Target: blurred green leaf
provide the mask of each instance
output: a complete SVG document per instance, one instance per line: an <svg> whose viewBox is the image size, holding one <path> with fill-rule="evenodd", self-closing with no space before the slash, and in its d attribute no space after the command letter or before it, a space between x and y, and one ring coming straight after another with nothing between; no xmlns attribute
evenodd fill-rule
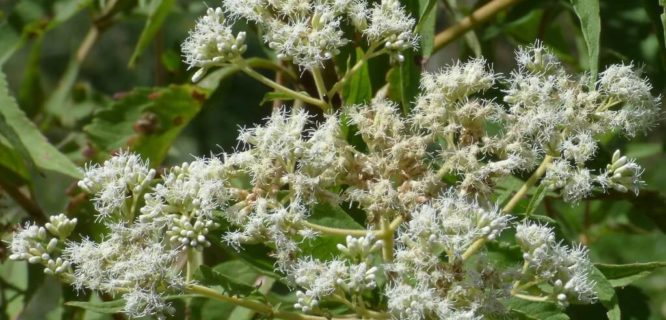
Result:
<svg viewBox="0 0 666 320"><path fill-rule="evenodd" d="M344 210L340 206L327 203L320 203L315 205L310 216L308 221L322 226L345 229L355 229L364 230L363 226L358 223ZM337 248L337 244L345 241L343 236L330 236L326 235L317 237L303 242L302 251L304 253L320 259L329 259L339 254L339 250Z"/></svg>
<svg viewBox="0 0 666 320"><path fill-rule="evenodd" d="M344 104L348 106L351 105L366 103L372 99L372 87L368 67L368 63L364 63L362 67L358 71L354 73L345 85L342 93ZM356 48L356 61L365 54L361 48Z"/></svg>
<svg viewBox="0 0 666 320"><path fill-rule="evenodd" d="M7 60L23 45L24 39L22 35L20 30L17 30L11 25L6 21L0 22L0 42L3 48L0 53L0 66L4 65Z"/></svg>
<svg viewBox="0 0 666 320"><path fill-rule="evenodd" d="M256 288L241 282L237 280L239 276L243 276L238 271L229 276L218 271L219 270L225 270L226 265L219 265L215 267L215 269L205 265L201 265L196 275L196 279L205 285L209 285L221 286L225 293L231 295L248 296L255 292Z"/></svg>
<svg viewBox="0 0 666 320"><path fill-rule="evenodd" d="M595 267L593 267L589 275L589 279L595 282L595 286L594 290L597 294L598 299L604 307L608 310L607 315L609 320L620 320L620 310L615 290L612 285L600 270Z"/></svg>
<svg viewBox="0 0 666 320"><path fill-rule="evenodd" d="M20 317L23 320L29 320L60 319L61 307L61 302L62 292L59 280L52 277L46 277L40 286L32 296L30 300L26 305Z"/></svg>
<svg viewBox="0 0 666 320"><path fill-rule="evenodd" d="M66 302L65 305L77 307L85 309L91 311L104 314L112 314L117 313L122 311L125 305L125 299L116 299L118 300L106 301L74 301Z"/></svg>
<svg viewBox="0 0 666 320"><path fill-rule="evenodd" d="M646 142L644 143L631 143L627 145L626 152L624 153L627 157L634 158L644 158L652 156L659 154L663 151L662 143L650 142Z"/></svg>
<svg viewBox="0 0 666 320"><path fill-rule="evenodd" d="M589 67L592 77L591 82L595 82L598 72L599 56L600 34L601 28L599 2L598 0L570 0L580 21L583 34L587 46Z"/></svg>
<svg viewBox="0 0 666 320"><path fill-rule="evenodd" d="M624 287L660 268L666 267L666 262L651 262L647 263L640 263L616 265L612 264L595 264L595 266L606 278L613 287Z"/></svg>
<svg viewBox="0 0 666 320"><path fill-rule="evenodd" d="M36 126L25 115L19 108L15 100L11 97L9 93L5 76L1 73L0 80L0 113L5 118L7 123L17 134L22 144L29 147L27 149L30 156L38 168L64 174L74 178L80 178L82 175L78 167L55 147L49 143Z"/></svg>
<svg viewBox="0 0 666 320"><path fill-rule="evenodd" d="M436 9L438 0L419 0L419 19L416 28L415 28L420 36L420 44L419 48L424 58L430 57L433 51L434 43L437 11Z"/></svg>
<svg viewBox="0 0 666 320"><path fill-rule="evenodd" d="M415 64L414 59L414 54L411 52L403 52L404 58L404 62L394 65L387 74L387 79L389 91L388 97L395 102L399 103L402 107L403 114L407 114L411 108L412 103L414 102L419 90L420 77L418 68Z"/></svg>
<svg viewBox="0 0 666 320"><path fill-rule="evenodd" d="M84 128L91 142L98 148L108 153L121 148L128 148L140 154L151 161L151 165L156 166L162 162L174 140L183 129L200 110L205 94L195 87L188 85L174 85L169 87L152 89L144 88L135 89L106 109L96 113L91 123Z"/></svg>
<svg viewBox="0 0 666 320"><path fill-rule="evenodd" d="M517 298L512 298L508 300L507 305L511 311L511 314L517 318L515 319L528 320L566 320L570 318L567 315L563 313L560 307L553 303L545 302L532 302Z"/></svg>
<svg viewBox="0 0 666 320"><path fill-rule="evenodd" d="M150 12L136 46L129 62L129 66L132 67L135 65L136 61L161 28L166 18L170 12L176 0L153 0L150 4Z"/></svg>

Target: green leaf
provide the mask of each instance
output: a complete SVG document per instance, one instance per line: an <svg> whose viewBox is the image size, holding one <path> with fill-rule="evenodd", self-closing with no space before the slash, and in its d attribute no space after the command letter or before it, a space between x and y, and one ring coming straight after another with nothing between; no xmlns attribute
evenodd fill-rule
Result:
<svg viewBox="0 0 666 320"><path fill-rule="evenodd" d="M389 93L388 95L390 99L402 105L402 109L404 114L408 113L419 91L419 86L420 80L419 71L414 61L414 54L411 52L403 52L405 60L392 68L387 74L387 81L389 85Z"/></svg>
<svg viewBox="0 0 666 320"><path fill-rule="evenodd" d="M508 300L507 305L511 311L512 315L518 319L525 320L566 320L570 318L567 315L563 313L560 307L553 303L547 302L534 302L516 298L512 298Z"/></svg>
<svg viewBox="0 0 666 320"><path fill-rule="evenodd" d="M22 35L20 30L17 30L11 25L7 21L0 23L0 41L3 45L3 49L0 53L0 66L4 65L4 63L25 43L25 39Z"/></svg>
<svg viewBox="0 0 666 320"><path fill-rule="evenodd" d="M436 8L438 0L419 0L420 15L416 29L420 36L420 44L419 48L424 58L428 58L432 53L434 47L435 29L437 11Z"/></svg>
<svg viewBox="0 0 666 320"><path fill-rule="evenodd" d="M215 285L221 286L225 293L231 295L248 296L255 292L256 288L236 280L238 275L238 274L228 276L206 265L201 265L196 275L196 277L202 284L210 286Z"/></svg>
<svg viewBox="0 0 666 320"><path fill-rule="evenodd" d="M627 157L632 158L639 158L637 159L644 158L654 156L660 154L663 150L662 144L654 142L646 142L644 143L632 143L628 144L625 152L624 153Z"/></svg>
<svg viewBox="0 0 666 320"><path fill-rule="evenodd" d="M666 43L666 1L664 0L660 0L659 2L660 6L664 7L663 11L660 15L660 18L662 23L662 27L663 35L665 43Z"/></svg>
<svg viewBox="0 0 666 320"><path fill-rule="evenodd" d="M666 262L650 262L646 263L639 263L618 265L614 264L595 264L595 266L606 278L613 287L624 287L660 268L666 267Z"/></svg>
<svg viewBox="0 0 666 320"><path fill-rule="evenodd" d="M238 251L232 248L225 247L228 253L237 258L240 259L246 263L259 273L276 278L282 277L276 273L274 266L276 262L274 258L270 257L271 249L265 245L259 244L254 245L250 244L251 245L244 245L242 249Z"/></svg>
<svg viewBox="0 0 666 320"><path fill-rule="evenodd" d="M317 203L314 207L308 221L321 225L329 227L348 229L357 229L364 230L365 228L357 222L343 209L338 205L327 203Z"/></svg>
<svg viewBox="0 0 666 320"><path fill-rule="evenodd" d="M615 290L613 286L600 270L593 266L589 275L589 279L595 282L595 286L594 290L597 294L598 299L601 304L608 310L607 315L609 320L620 320L620 310L617 297Z"/></svg>
<svg viewBox="0 0 666 320"><path fill-rule="evenodd" d="M134 51L129 62L129 67L133 67L136 61L155 36L160 29L166 18L170 12L176 0L152 0L150 8L150 12L145 24L144 28L140 36Z"/></svg>
<svg viewBox="0 0 666 320"><path fill-rule="evenodd" d="M85 309L91 311L104 314L112 314L117 313L122 311L125 305L125 299L116 299L118 300L93 302L94 301L74 301L66 302L65 305L77 307Z"/></svg>
<svg viewBox="0 0 666 320"><path fill-rule="evenodd" d="M156 166L162 162L174 140L182 130L200 110L205 93L190 85L173 85L169 87L152 89L144 88L136 89L106 109L99 112L95 115L91 123L83 128L94 146L108 153L115 150L128 147L151 161L151 166Z"/></svg>
<svg viewBox="0 0 666 320"><path fill-rule="evenodd" d="M23 143L20 138L16 131L11 127L5 118L3 114L0 114L0 134L6 138L14 149L18 155L27 165L31 169L35 169L36 166L28 150Z"/></svg>
<svg viewBox="0 0 666 320"><path fill-rule="evenodd" d="M4 73L1 73L0 78L0 112L6 122L18 136L21 143L25 146L29 146L27 152L32 160L38 168L64 174L74 178L81 178L82 174L78 167L68 158L52 145L48 141L41 133L34 123L29 120L18 106L14 98L9 95L8 87Z"/></svg>
<svg viewBox="0 0 666 320"><path fill-rule="evenodd" d="M600 15L599 0L570 0L580 21L583 35L587 47L589 68L592 75L592 82L596 81L596 79L598 72L600 37L600 31L601 27L600 20Z"/></svg>
<svg viewBox="0 0 666 320"><path fill-rule="evenodd" d="M360 69L352 75L348 82L345 85L342 93L344 104L348 106L351 105L367 103L371 100L373 95L371 82L367 60ZM361 48L356 48L356 62L365 54Z"/></svg>
<svg viewBox="0 0 666 320"><path fill-rule="evenodd" d="M326 203L319 203L313 207L312 213L308 220L310 222L328 227L344 229L355 229L364 230L363 226L357 222L345 211L341 207L337 205ZM313 239L303 242L302 248L302 252L315 258L324 259L329 259L339 254L337 247L337 243L344 243L346 237L342 236L335 236L323 235Z"/></svg>

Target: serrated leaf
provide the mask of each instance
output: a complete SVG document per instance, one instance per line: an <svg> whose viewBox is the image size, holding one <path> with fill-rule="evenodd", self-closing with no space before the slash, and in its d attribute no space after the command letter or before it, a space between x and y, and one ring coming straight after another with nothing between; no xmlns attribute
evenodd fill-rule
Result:
<svg viewBox="0 0 666 320"><path fill-rule="evenodd" d="M646 263L623 264L621 265L613 264L595 264L595 266L606 278L613 287L624 287L660 268L666 267L666 262L650 262Z"/></svg>
<svg viewBox="0 0 666 320"><path fill-rule="evenodd" d="M152 166L157 166L162 162L174 140L182 130L200 110L205 94L192 85L173 85L169 87L152 89L142 88L134 90L108 108L95 114L93 120L84 129L94 146L109 153L120 148L128 148L150 160Z"/></svg>
<svg viewBox="0 0 666 320"><path fill-rule="evenodd" d="M153 39L160 29L174 4L176 0L152 0L150 7L150 12L138 41L129 62L129 66L132 67L135 65L136 61Z"/></svg>
<svg viewBox="0 0 666 320"><path fill-rule="evenodd" d="M601 25L600 22L600 15L599 0L570 0L580 21L583 35L587 48L589 68L592 76L592 83L595 81L598 73L600 34Z"/></svg>
<svg viewBox="0 0 666 320"><path fill-rule="evenodd" d="M547 302L534 302L516 298L512 298L508 300L507 305L511 311L511 312L517 319L532 320L566 320L570 318L567 315L563 313L562 309L553 303Z"/></svg>
<svg viewBox="0 0 666 320"><path fill-rule="evenodd" d="M122 311L125 305L125 299L116 299L118 300L106 301L95 302L83 301L70 301L65 303L65 305L70 306L82 308L91 311L104 314L112 314L117 313Z"/></svg>
<svg viewBox="0 0 666 320"><path fill-rule="evenodd" d="M29 120L18 106L14 98L10 96L8 89L7 82L4 73L0 73L0 107L0 113L5 119L7 124L11 127L18 137L21 143L25 146L30 146L27 150L32 160L38 168L60 173L75 178L82 178L82 173L74 163L51 144L48 141L42 134L33 122Z"/></svg>

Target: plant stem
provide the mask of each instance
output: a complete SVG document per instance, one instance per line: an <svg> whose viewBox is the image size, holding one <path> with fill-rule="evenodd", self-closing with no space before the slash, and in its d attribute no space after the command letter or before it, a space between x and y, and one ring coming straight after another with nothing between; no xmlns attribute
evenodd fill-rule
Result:
<svg viewBox="0 0 666 320"><path fill-rule="evenodd" d="M320 100L325 100L327 96L327 92L325 82L322 75L321 70L321 69L317 67L313 67L310 71L314 79L317 90Z"/></svg>
<svg viewBox="0 0 666 320"><path fill-rule="evenodd" d="M224 302L229 303L250 309L266 315L270 318L275 318L289 320L337 320L350 319L345 317L327 317L308 315L292 312L274 310L272 306L256 301L241 298L222 294L210 288L194 284L187 284L185 288L186 293L198 294L209 298Z"/></svg>
<svg viewBox="0 0 666 320"><path fill-rule="evenodd" d="M536 296L521 294L513 294L513 296L521 299L536 302L544 302L548 300L548 297L540 296Z"/></svg>
<svg viewBox="0 0 666 320"><path fill-rule="evenodd" d="M434 42L433 52L437 51L458 38L476 26L486 21L499 12L517 3L522 0L494 0L481 7L455 24L436 35Z"/></svg>
<svg viewBox="0 0 666 320"><path fill-rule="evenodd" d="M351 229L347 229L331 227L324 226L310 222L306 221L302 221L301 223L303 227L306 227L314 230L326 235L335 236L345 236L362 237L371 234L381 238L384 234L384 230L373 230ZM393 231L397 230L398 227L402 221L402 217L397 217L390 223L389 228Z"/></svg>
<svg viewBox="0 0 666 320"><path fill-rule="evenodd" d="M305 102L318 107L325 111L331 108L329 106L325 101L311 97L300 92L298 92L279 84L270 79L267 78L254 70L242 59L238 59L234 61L240 68L243 72L267 86L268 86L289 96L297 100L301 100Z"/></svg>
<svg viewBox="0 0 666 320"><path fill-rule="evenodd" d="M389 263L393 261L393 244L394 238L393 240L395 230L391 228L391 226L388 220L385 216L382 216L380 223L381 223L382 239L384 242L382 248L383 258L385 262Z"/></svg>
<svg viewBox="0 0 666 320"><path fill-rule="evenodd" d="M202 255L196 249L192 248L188 248L187 251L186 274L186 280L189 284L192 281L194 273L198 268L200 264L201 259L198 258ZM192 299L188 297L185 301L185 319L191 319L191 303Z"/></svg>
<svg viewBox="0 0 666 320"><path fill-rule="evenodd" d="M502 211L504 213L508 213L514 209L514 208L529 190L529 189L537 183L540 178L544 175L546 170L551 163L553 159L553 157L547 154L540 165L537 169L528 179L515 194L503 208Z"/></svg>
<svg viewBox="0 0 666 320"><path fill-rule="evenodd" d="M383 53L383 51L375 52L373 51L379 46L376 44L372 44L368 49L364 55L358 60L352 68L348 69L340 80L334 84L332 88L328 92L328 96L331 97L335 94L342 89L342 87L351 77L354 74L371 58Z"/></svg>
<svg viewBox="0 0 666 320"><path fill-rule="evenodd" d="M306 221L301 222L302 226L312 229L326 235L337 236L345 236L349 235L355 237L360 237L365 236L371 233L378 236L382 235L382 231L374 231L358 229L346 229L331 227L324 226L313 223Z"/></svg>
<svg viewBox="0 0 666 320"><path fill-rule="evenodd" d="M534 184L535 185L544 174L546 170L554 158L550 155L546 155L540 165L536 170L502 209L502 213L509 214ZM465 260L470 257L483 247L487 239L486 237L475 240L462 255L462 259Z"/></svg>

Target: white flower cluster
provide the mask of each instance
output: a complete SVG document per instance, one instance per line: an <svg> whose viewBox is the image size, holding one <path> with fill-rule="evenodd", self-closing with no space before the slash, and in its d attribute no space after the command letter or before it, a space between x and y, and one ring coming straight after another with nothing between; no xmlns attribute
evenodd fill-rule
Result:
<svg viewBox="0 0 666 320"><path fill-rule="evenodd" d="M165 224L170 227L167 233L171 242L184 248L191 247L199 249L210 246L210 242L206 238L209 231L219 226L213 219L213 211L223 209L229 196L225 183L225 168L219 159L198 159L190 163L184 163L180 166L172 167L165 175L162 182L155 186L151 192L145 195L145 205L140 209L142 214L141 220Z"/></svg>
<svg viewBox="0 0 666 320"><path fill-rule="evenodd" d="M335 296L333 300L343 299L348 294L361 294L365 291L373 289L377 286L376 278L379 271L378 267L374 266L377 254L381 252L383 241L375 239L372 235L359 238L348 236L346 240L346 246L339 243L338 248L347 260L336 259L328 261L322 261L314 259L300 259L289 272L289 277L293 279L294 283L305 290L296 293L298 299L294 307L308 313L317 310L320 301L324 298Z"/></svg>
<svg viewBox="0 0 666 320"><path fill-rule="evenodd" d="M639 191L641 169L631 161L617 173L612 171L625 164L609 165L607 172L595 173L585 165L597 152L596 136L610 132L622 132L630 136L648 129L659 116L659 101L650 94L650 84L629 66L615 65L600 74L600 80L590 86L588 77L577 78L567 73L557 58L538 43L532 47L520 49L517 53L518 70L502 81L506 86L504 100L506 107L483 99L477 94L494 87L500 76L485 68L485 60L477 59L454 65L434 74L426 73L421 82L423 93L418 99L410 120L415 128L430 139L447 141L439 153L441 173L460 177L462 189L466 192L488 194L491 190L491 179L507 175L515 171L532 169L546 156L551 157L553 164L548 167L543 184L554 190L560 190L564 200L575 202L597 190L613 189L624 192L630 190ZM505 128L501 133L490 135L485 132L486 122L494 122Z"/></svg>
<svg viewBox="0 0 666 320"><path fill-rule="evenodd" d="M185 62L191 67L199 68L192 78L192 82L196 82L202 78L210 67L233 61L244 53L247 48L245 42L246 32L240 32L234 37L230 26L226 24L222 8L209 8L205 16L201 17L197 22L195 28L190 32L189 37L182 43L182 51L185 58Z"/></svg>
<svg viewBox="0 0 666 320"><path fill-rule="evenodd" d="M181 277L179 271L171 268L177 256L177 251L170 250L161 243L159 238L160 234L154 230L155 226L151 224L137 223L130 226L122 224L115 224L109 225L110 231L109 236L103 241L99 243L86 239L80 242L70 242L65 250L65 257L75 265L72 284L78 289L87 289L96 290L113 294L120 294L126 301L125 312L134 317L169 314L173 311L169 304L164 301L164 292L178 292L186 282Z"/></svg>
<svg viewBox="0 0 666 320"><path fill-rule="evenodd" d="M384 295L374 307L384 307L395 319L477 319L503 316L505 298L526 293L540 293L539 299L566 304L573 301L588 302L595 300L586 251L581 247L569 248L556 241L551 228L527 223L517 224L515 238L524 253L524 270L490 264L484 251L486 241L514 241L499 234L512 226L511 217L493 203L496 180L520 171L533 171L544 186L560 191L566 201L575 201L598 190L639 191L642 168L616 151L605 171L596 174L585 166L598 151L595 136L616 130L632 135L651 126L659 107L645 80L627 66L611 66L595 84L568 74L555 57L538 44L518 52L519 69L505 79L488 68L484 60L476 59L423 75L415 109L404 115L397 104L379 96L366 105L348 106L317 123L301 108L275 110L265 124L241 130L238 140L244 148L217 158L198 159L167 170L159 177L138 155L122 152L101 165L89 166L79 186L89 193L109 233L100 241L64 242L77 220L55 215L45 227L27 224L11 241L12 259L39 263L76 286L121 295L131 316L166 315L172 310L164 297L189 285L180 275L179 259L186 251L201 250L220 240L239 250L246 244L266 243L276 261L276 267L298 290L296 308L303 312L329 316L323 302L341 303L367 318L389 316L371 312L369 296ZM368 39L398 53L414 44L413 23L396 0L379 0L368 13L369 4L360 0L225 0L224 9L230 17L251 20L266 29L266 39L279 53L306 68L322 64L346 42L340 29L346 22L363 31ZM233 59L242 53L243 44L224 24L221 9L210 9L186 42L192 64L204 70L223 59ZM320 205L366 213L366 230L346 230L316 224L313 213ZM354 234L337 246L341 254L324 261L303 253L301 244L327 232L331 235ZM506 83L504 103L483 99L483 92ZM219 239L211 237L211 230L218 227L221 218L228 227ZM503 130L487 133L489 121L502 126Z"/></svg>
<svg viewBox="0 0 666 320"><path fill-rule="evenodd" d="M416 208L411 214L411 220L397 233L395 259L388 269L395 275L395 280L387 292L389 311L398 319L425 319L434 318L445 319L484 314L490 314L498 310L476 310L485 306L493 305L495 300L506 295L503 287L495 287L499 274L492 273L493 266L484 266L481 272L495 275L487 278L479 276L479 270L470 267L462 268L464 253L477 241L496 239L500 232L508 227L510 216L502 214L497 208L486 209L477 202L449 193L444 193L437 198ZM442 256L449 260L449 265L441 263Z"/></svg>
<svg viewBox="0 0 666 320"><path fill-rule="evenodd" d="M279 59L292 61L298 66L308 69L321 66L328 60L339 54L341 48L351 42L346 37L344 29L348 25L365 34L370 45L384 45L387 51L400 62L404 59L399 52L414 48L417 44L417 37L414 33L415 20L409 16L397 0L383 0L370 9L367 0L227 0L222 3L223 8L209 9L207 15L200 19L183 46L184 61L191 66L203 68L194 77L198 79L209 66L229 61L243 53L245 49L243 31L235 38L230 29L224 22L223 11L233 19L241 18L256 24L263 30L265 44L275 51Z"/></svg>
<svg viewBox="0 0 666 320"><path fill-rule="evenodd" d="M69 219L64 214L54 215L49 217L50 222L46 223L43 227L28 223L15 234L10 244L13 253L8 257L12 260L26 260L31 263L44 265L44 274L56 275L66 277L66 273L71 273L71 261L62 257L62 251L65 245L65 240L73 231L77 223L77 218Z"/></svg>
<svg viewBox="0 0 666 320"><path fill-rule="evenodd" d="M524 253L525 267L522 275L527 279L536 279L540 282L547 283L553 287L550 294L557 302L566 306L571 301L587 303L595 301L596 297L594 290L595 283L589 277L591 264L587 256L587 249L581 246L569 248L557 242L552 228L532 223L521 223L516 228L516 241Z"/></svg>
<svg viewBox="0 0 666 320"><path fill-rule="evenodd" d="M141 159L138 155L123 151L105 162L101 165L93 165L86 168L84 178L78 182L78 186L85 191L93 195L95 208L99 212L98 219L110 219L133 218L131 217L123 217L122 212L127 213L126 207L131 206L132 199L136 199L149 185L155 175L155 170L149 168L148 162Z"/></svg>
<svg viewBox="0 0 666 320"><path fill-rule="evenodd" d="M552 189L560 189L565 200L574 202L589 195L594 190L595 185L604 189L609 186L619 191L638 190L640 171L638 167L627 170L622 179L614 178L619 182L605 183L610 180L596 175L584 165L596 152L597 148L594 136L610 132L622 132L629 136L645 131L654 124L659 114L659 100L651 95L649 82L630 66L622 65L613 65L599 75L599 80L592 86L588 77L576 78L568 74L553 54L537 43L534 47L520 50L518 54L519 70L513 73L507 81L510 85L504 100L510 105L506 121L507 129L505 144L514 144L518 153L529 153L530 149L549 154L555 158L547 173L543 183Z"/></svg>

